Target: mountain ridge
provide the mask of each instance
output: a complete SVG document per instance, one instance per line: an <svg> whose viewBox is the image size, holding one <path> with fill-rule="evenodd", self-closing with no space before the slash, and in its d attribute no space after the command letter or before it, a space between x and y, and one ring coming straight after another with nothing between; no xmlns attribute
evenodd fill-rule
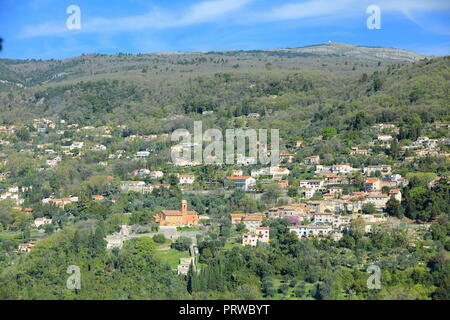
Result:
<svg viewBox="0 0 450 320"><path fill-rule="evenodd" d="M341 55L345 49L346 56L351 56L351 50L358 50L359 55L353 55L361 57L361 53L366 53L366 58L377 51L385 53L385 56L376 56L379 58L389 58L401 61L414 62L429 57L406 49L384 47L378 46L368 46L358 45L336 42L330 42L328 43L316 44L305 46L291 48L271 49L235 50L222 50L204 51L182 52L161 51L148 54L163 55L178 55L189 54L228 53L239 52L243 53L264 52L289 52L312 53L323 53L323 50L329 50L331 51L324 54L336 54Z"/></svg>
<svg viewBox="0 0 450 320"><path fill-rule="evenodd" d="M138 78L144 74L158 78L162 76L177 77L208 73L267 70L291 71L296 70L309 71L337 71L347 73L357 70L367 72L373 72L381 66L416 62L428 57L407 50L377 47L369 47L333 42L328 43L296 48L251 50L235 50L196 52L157 52L146 54L129 54L119 53L114 55L100 54L85 54L75 57L62 60L34 60L0 59L0 91L15 87L20 88L64 81L74 81L101 76L110 77L122 76Z"/></svg>
<svg viewBox="0 0 450 320"><path fill-rule="evenodd" d="M128 53L104 54L100 53L86 53L76 56L64 59L26 59L0 58L0 61L17 61L39 61L43 62L58 61L68 61L88 56L106 56L111 57L123 55L130 56L175 55L173 56L188 55L218 54L225 53L230 53L281 52L290 52L319 53L324 54L324 50L330 50L330 52L325 52L325 55L334 54L338 54L347 53L349 57L352 50L357 50L367 52L383 51L396 54L401 53L405 56L409 55L414 58L410 62L417 61L431 56L425 55L409 50L391 47L373 46L357 45L338 42L330 42L328 43L322 43L290 48L284 48L250 49L246 50L240 49L218 50L192 51L158 51L146 53L140 53L136 54ZM403 61L405 61L398 57L394 58Z"/></svg>

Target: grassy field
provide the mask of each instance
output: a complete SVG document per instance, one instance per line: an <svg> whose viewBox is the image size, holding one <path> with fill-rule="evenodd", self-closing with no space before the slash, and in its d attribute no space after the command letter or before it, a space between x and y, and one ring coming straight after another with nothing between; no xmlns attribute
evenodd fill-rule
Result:
<svg viewBox="0 0 450 320"><path fill-rule="evenodd" d="M204 229L200 226L195 226L197 227L177 227L177 231L181 232L194 231L201 231Z"/></svg>
<svg viewBox="0 0 450 320"><path fill-rule="evenodd" d="M225 249L232 249L234 247L241 247L242 245L238 243L237 243L234 241L227 240L225 244Z"/></svg>
<svg viewBox="0 0 450 320"><path fill-rule="evenodd" d="M5 240L12 240L19 239L22 233L23 232L7 231L3 231L1 232L0 233L0 239Z"/></svg>
<svg viewBox="0 0 450 320"><path fill-rule="evenodd" d="M10 231L4 230L0 232L0 239L5 240L21 240L23 232L19 231ZM32 231L30 235L32 239L39 239L45 237L46 235L42 233L40 233L36 231Z"/></svg>
<svg viewBox="0 0 450 320"><path fill-rule="evenodd" d="M154 254L164 262L168 263L171 267L171 268L176 269L179 263L179 259L181 258L185 258L190 256L188 252L186 251L181 252L174 249L171 249L167 250L156 250Z"/></svg>

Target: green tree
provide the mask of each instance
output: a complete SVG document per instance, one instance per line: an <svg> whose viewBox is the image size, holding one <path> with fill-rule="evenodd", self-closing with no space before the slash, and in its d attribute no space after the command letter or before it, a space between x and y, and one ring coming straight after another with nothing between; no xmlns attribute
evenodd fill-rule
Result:
<svg viewBox="0 0 450 320"><path fill-rule="evenodd" d="M302 282L295 288L294 292L296 297L301 298L305 296L306 294L306 287L304 282Z"/></svg>
<svg viewBox="0 0 450 320"><path fill-rule="evenodd" d="M166 242L166 238L165 238L164 234L158 234L153 236L153 241L156 243L161 244Z"/></svg>
<svg viewBox="0 0 450 320"><path fill-rule="evenodd" d="M179 237L171 246L172 248L177 250L180 251L187 251L192 244L192 242L191 238L185 237Z"/></svg>
<svg viewBox="0 0 450 320"><path fill-rule="evenodd" d="M387 201L385 211L391 216L401 218L403 217L403 213L400 201L399 201L393 197L389 197L391 198Z"/></svg>
<svg viewBox="0 0 450 320"><path fill-rule="evenodd" d="M359 218L352 220L350 223L350 231L352 236L356 239L360 239L364 236L365 232L365 223L364 219L360 218Z"/></svg>
<svg viewBox="0 0 450 320"><path fill-rule="evenodd" d="M327 127L323 129L322 134L324 140L328 140L332 138L337 135L337 131L336 128L332 127Z"/></svg>
<svg viewBox="0 0 450 320"><path fill-rule="evenodd" d="M92 257L96 257L100 255L105 251L106 247L105 233L104 228L102 224L99 224L96 228L94 232L91 232L89 239L89 247Z"/></svg>
<svg viewBox="0 0 450 320"><path fill-rule="evenodd" d="M155 248L155 244L151 238L147 237L141 237L137 239L133 242L134 252L139 255L150 255L154 252Z"/></svg>
<svg viewBox="0 0 450 320"><path fill-rule="evenodd" d="M277 184L271 184L267 186L265 191L264 196L269 202L276 202L281 195L281 191L282 193L280 186Z"/></svg>
<svg viewBox="0 0 450 320"><path fill-rule="evenodd" d="M362 207L362 213L367 214L373 214L377 212L377 210L374 203L364 203Z"/></svg>

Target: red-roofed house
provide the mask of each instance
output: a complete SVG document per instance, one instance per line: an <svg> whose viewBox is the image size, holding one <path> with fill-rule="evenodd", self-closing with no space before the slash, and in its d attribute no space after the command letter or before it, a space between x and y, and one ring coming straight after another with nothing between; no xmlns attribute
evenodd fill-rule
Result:
<svg viewBox="0 0 450 320"><path fill-rule="evenodd" d="M402 194L400 190L398 189L393 189L389 191L389 196L392 197L393 197L397 200L401 202L402 200Z"/></svg>
<svg viewBox="0 0 450 320"><path fill-rule="evenodd" d="M195 181L195 176L191 174L184 174L179 176L179 183L182 184L193 184Z"/></svg>
<svg viewBox="0 0 450 320"><path fill-rule="evenodd" d="M27 243L22 243L18 245L18 250L21 252L25 252L27 253L31 251L31 249L35 247L35 241L30 241Z"/></svg>

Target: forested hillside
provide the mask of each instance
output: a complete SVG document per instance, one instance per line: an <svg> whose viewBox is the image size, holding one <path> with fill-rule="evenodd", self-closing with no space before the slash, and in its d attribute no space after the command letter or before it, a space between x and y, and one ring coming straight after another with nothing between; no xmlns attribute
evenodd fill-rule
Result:
<svg viewBox="0 0 450 320"><path fill-rule="evenodd" d="M102 55L91 54L64 60L0 60L0 299L449 299L450 169L450 57L427 57L403 50L334 44L275 50ZM170 156L171 148L181 147L170 141L170 133L179 128L193 129L193 122L201 120L206 128L280 129L280 166L266 168L259 164L179 165ZM175 225L176 239L161 233L159 213L180 209L180 203L199 214L197 224ZM233 221L233 213L260 223L258 227L268 231L266 241L247 246L242 239L252 235L244 222ZM367 266L376 265L382 269L383 288L375 290L367 288ZM70 264L81 268L82 288L76 291L65 287ZM184 265L186 274L179 273L178 263L190 256L200 269L196 273L192 265ZM291 229L303 227L330 233L296 235ZM232 184L235 179L254 180L248 188ZM133 230L123 238L122 230ZM316 190L306 186L321 184Z"/></svg>
<svg viewBox="0 0 450 320"><path fill-rule="evenodd" d="M110 56L90 55L63 61L16 61L4 60L0 62L3 71L0 78L9 81L18 81L16 85L3 81L0 93L1 122L8 123L43 116L56 117L86 125L127 124L134 132L143 134L167 132L191 119L197 118L205 111L215 111L208 121L222 127L233 125L237 117L257 112L264 116L261 125L281 127L289 134L301 135L307 132L311 133L321 127L329 125L342 129L383 121L399 121L415 111L426 121L445 118L448 114L450 61L448 57L428 59L413 63L389 59L389 57L355 58L347 55L310 53L313 57L297 57L294 51L275 51L278 55L262 52L234 52L172 55L168 54L134 56L126 55ZM178 115L181 120L173 121L173 115ZM359 113L362 118L355 120Z"/></svg>

